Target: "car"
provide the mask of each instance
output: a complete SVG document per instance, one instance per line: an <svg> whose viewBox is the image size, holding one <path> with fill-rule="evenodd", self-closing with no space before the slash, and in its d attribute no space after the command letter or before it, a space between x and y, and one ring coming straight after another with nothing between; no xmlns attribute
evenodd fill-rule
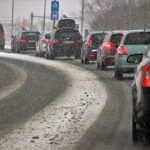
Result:
<svg viewBox="0 0 150 150"><path fill-rule="evenodd" d="M80 58L80 51L82 44L82 37L78 30L71 28L68 27L59 29L53 31L52 34L49 44L49 48L47 50L47 58L51 59L55 59L55 57L60 56L66 56L68 57L75 56L75 60L76 59Z"/></svg>
<svg viewBox="0 0 150 150"><path fill-rule="evenodd" d="M121 80L123 79L123 74L126 73L133 73L136 65L134 64L128 63L127 60L128 55L139 53L145 53L147 50L148 45L149 47L150 41L150 30L131 30L133 31L129 31L125 32L124 36L123 37L120 45L117 50L117 53L115 59L115 68L114 75L116 79Z"/></svg>
<svg viewBox="0 0 150 150"><path fill-rule="evenodd" d="M64 19L60 19L57 24L57 28L60 29L65 27L66 28L67 27L72 28L76 28L75 20L70 18L62 18Z"/></svg>
<svg viewBox="0 0 150 150"><path fill-rule="evenodd" d="M19 53L23 51L30 50L35 50L36 48L36 42L39 38L40 36L40 32L36 31L23 31L21 32L20 32L16 35L12 37L11 46L12 52L16 52Z"/></svg>
<svg viewBox="0 0 150 150"><path fill-rule="evenodd" d="M82 45L81 50L81 63L88 64L90 60L91 61L96 61L97 57L97 49L99 46L100 45L101 45L105 37L106 33L107 32L101 31L92 31L94 32L90 32L86 37Z"/></svg>
<svg viewBox="0 0 150 150"><path fill-rule="evenodd" d="M0 49L3 50L4 50L5 44L5 33L3 27L2 23L1 25L0 23Z"/></svg>
<svg viewBox="0 0 150 150"><path fill-rule="evenodd" d="M104 70L109 66L114 66L115 62L115 57L118 46L119 46L124 33L123 31L112 31L107 33L103 42L97 50L97 69Z"/></svg>
<svg viewBox="0 0 150 150"><path fill-rule="evenodd" d="M51 32L47 32L49 33L46 33L42 36L38 39L40 40L37 40L36 45L36 56L44 56L46 54L47 50L46 51L48 44L48 43L51 37Z"/></svg>
<svg viewBox="0 0 150 150"><path fill-rule="evenodd" d="M134 80L132 86L132 137L134 142L137 142L139 138L143 138L148 139L150 134L150 47L149 50L144 54L137 54L129 55L127 58L127 62L136 65L135 72ZM142 131L141 135L140 132L140 131ZM139 64L138 66L137 64Z"/></svg>

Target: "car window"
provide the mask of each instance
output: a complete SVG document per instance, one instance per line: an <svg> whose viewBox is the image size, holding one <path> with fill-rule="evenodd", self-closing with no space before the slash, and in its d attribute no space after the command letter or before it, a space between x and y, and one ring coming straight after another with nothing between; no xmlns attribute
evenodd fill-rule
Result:
<svg viewBox="0 0 150 150"><path fill-rule="evenodd" d="M40 33L38 32L24 32L23 34L22 32L22 37L24 37L28 39L34 38L35 39L39 39L40 35Z"/></svg>
<svg viewBox="0 0 150 150"><path fill-rule="evenodd" d="M115 46L119 46L122 38L123 36L123 34L121 33L116 33L118 34L113 34L110 39L110 43L111 41Z"/></svg>
<svg viewBox="0 0 150 150"><path fill-rule="evenodd" d="M124 43L126 45L144 45L142 44L146 45L150 44L150 32L140 32L136 33L131 33L126 36Z"/></svg>
<svg viewBox="0 0 150 150"><path fill-rule="evenodd" d="M97 33L99 34L94 34L92 35L93 39L93 43L97 43L102 44L103 41L106 34L107 33Z"/></svg>

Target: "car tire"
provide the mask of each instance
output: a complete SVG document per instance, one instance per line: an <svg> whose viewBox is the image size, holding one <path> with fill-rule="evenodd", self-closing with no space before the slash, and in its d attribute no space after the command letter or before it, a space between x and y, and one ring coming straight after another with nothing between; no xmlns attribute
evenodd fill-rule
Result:
<svg viewBox="0 0 150 150"><path fill-rule="evenodd" d="M4 45L2 45L1 48L1 50L4 50Z"/></svg>
<svg viewBox="0 0 150 150"><path fill-rule="evenodd" d="M48 50L47 58L51 60L55 60L55 55L49 51Z"/></svg>
<svg viewBox="0 0 150 150"><path fill-rule="evenodd" d="M78 55L77 53L75 56L75 59L79 59L80 57L79 53Z"/></svg>
<svg viewBox="0 0 150 150"><path fill-rule="evenodd" d="M88 57L87 59L85 55L84 54L83 62L84 64L88 64L89 62Z"/></svg>
<svg viewBox="0 0 150 150"><path fill-rule="evenodd" d="M100 69L100 63L98 62L97 61L96 66L97 70Z"/></svg>
<svg viewBox="0 0 150 150"><path fill-rule="evenodd" d="M134 115L132 113L132 139L134 143L137 143L138 139L137 130L137 123L136 123Z"/></svg>
<svg viewBox="0 0 150 150"><path fill-rule="evenodd" d="M100 70L106 70L106 65L102 60L99 64L100 66Z"/></svg>
<svg viewBox="0 0 150 150"><path fill-rule="evenodd" d="M116 67L115 66L115 71L114 75L117 80L122 80L123 78L123 73Z"/></svg>
<svg viewBox="0 0 150 150"><path fill-rule="evenodd" d="M82 64L84 62L85 61L81 58L80 60Z"/></svg>

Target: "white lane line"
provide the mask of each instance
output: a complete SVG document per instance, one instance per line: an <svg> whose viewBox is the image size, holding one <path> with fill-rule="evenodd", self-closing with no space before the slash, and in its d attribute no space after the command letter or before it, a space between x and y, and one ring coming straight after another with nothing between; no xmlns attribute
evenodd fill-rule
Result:
<svg viewBox="0 0 150 150"><path fill-rule="evenodd" d="M97 77L92 73L86 70L76 66L56 61L50 61L39 58L37 58L30 56L12 54L0 53L0 57L3 57L28 61L45 65L64 71L71 80L70 85L64 94L45 108L45 109L38 113L18 129L9 134L4 138L0 140L0 149L3 150L37 150L71 150L72 148L83 135L86 131L92 124L95 121L105 105L107 98L107 94L105 89L102 83L98 81Z"/></svg>

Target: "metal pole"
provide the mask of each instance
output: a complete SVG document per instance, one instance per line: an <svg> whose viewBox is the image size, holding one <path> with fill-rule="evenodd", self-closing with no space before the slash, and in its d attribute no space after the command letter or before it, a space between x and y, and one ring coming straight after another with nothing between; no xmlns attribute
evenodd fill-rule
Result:
<svg viewBox="0 0 150 150"><path fill-rule="evenodd" d="M45 27L45 21L46 9L46 0L45 0L44 5L44 13L43 26L43 33L44 35Z"/></svg>
<svg viewBox="0 0 150 150"><path fill-rule="evenodd" d="M56 21L54 19L53 21L53 29L55 29L55 25Z"/></svg>
<svg viewBox="0 0 150 150"><path fill-rule="evenodd" d="M30 30L34 29L33 28L33 11L31 14L31 23Z"/></svg>
<svg viewBox="0 0 150 150"><path fill-rule="evenodd" d="M11 31L11 35L13 35L14 25L14 0L12 0L12 15L11 28L12 28Z"/></svg>
<svg viewBox="0 0 150 150"><path fill-rule="evenodd" d="M82 8L81 21L81 34L83 34L83 29L84 17L84 0L82 0Z"/></svg>

